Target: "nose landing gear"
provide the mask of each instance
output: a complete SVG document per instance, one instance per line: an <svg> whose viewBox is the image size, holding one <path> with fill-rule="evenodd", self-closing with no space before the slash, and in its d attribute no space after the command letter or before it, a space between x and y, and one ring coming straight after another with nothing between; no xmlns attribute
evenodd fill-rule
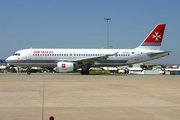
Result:
<svg viewBox="0 0 180 120"><path fill-rule="evenodd" d="M30 72L31 68L27 68L27 74L30 75L31 74L31 70Z"/></svg>

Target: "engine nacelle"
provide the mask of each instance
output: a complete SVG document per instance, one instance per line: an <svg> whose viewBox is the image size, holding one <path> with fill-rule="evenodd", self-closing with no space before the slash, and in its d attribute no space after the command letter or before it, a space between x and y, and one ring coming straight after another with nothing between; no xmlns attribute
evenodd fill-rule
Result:
<svg viewBox="0 0 180 120"><path fill-rule="evenodd" d="M58 62L57 65L56 71L59 72L68 72L73 71L74 66L73 63L69 62Z"/></svg>

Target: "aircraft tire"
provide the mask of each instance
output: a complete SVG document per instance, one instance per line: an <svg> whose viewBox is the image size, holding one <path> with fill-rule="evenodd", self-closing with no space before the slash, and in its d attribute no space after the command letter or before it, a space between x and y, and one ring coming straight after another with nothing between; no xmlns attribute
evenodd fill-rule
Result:
<svg viewBox="0 0 180 120"><path fill-rule="evenodd" d="M29 71L26 73L29 75L32 73Z"/></svg>
<svg viewBox="0 0 180 120"><path fill-rule="evenodd" d="M81 75L84 75L85 73L85 71L83 70L81 70Z"/></svg>
<svg viewBox="0 0 180 120"><path fill-rule="evenodd" d="M89 75L89 70L86 70L85 73L87 75Z"/></svg>
<svg viewBox="0 0 180 120"><path fill-rule="evenodd" d="M82 70L81 73L83 75L89 75L89 70L84 70L86 71Z"/></svg>

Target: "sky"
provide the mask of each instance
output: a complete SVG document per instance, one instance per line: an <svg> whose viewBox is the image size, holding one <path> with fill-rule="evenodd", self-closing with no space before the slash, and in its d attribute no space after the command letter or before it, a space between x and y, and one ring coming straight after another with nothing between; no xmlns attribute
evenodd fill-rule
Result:
<svg viewBox="0 0 180 120"><path fill-rule="evenodd" d="M135 48L139 46L150 32L152 31L157 24L166 24L166 27L161 48L161 50L172 51L169 56L147 62L150 64L180 64L180 42L179 38L180 32L180 0L106 0L0 0L0 59L5 59L17 51L22 49L33 48L76 48L74 49L83 48L107 48L107 21L103 19L108 16L112 19L108 21L109 29L109 46L112 46L112 49L124 49Z"/></svg>

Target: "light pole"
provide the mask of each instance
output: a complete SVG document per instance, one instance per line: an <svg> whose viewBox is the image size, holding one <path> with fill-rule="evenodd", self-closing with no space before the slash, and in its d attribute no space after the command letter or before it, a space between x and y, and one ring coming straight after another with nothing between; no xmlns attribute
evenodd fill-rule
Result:
<svg viewBox="0 0 180 120"><path fill-rule="evenodd" d="M111 18L104 18L104 20L107 20L107 49L109 49L109 40L108 33L109 35L108 30L108 20L111 20Z"/></svg>
<svg viewBox="0 0 180 120"><path fill-rule="evenodd" d="M107 20L107 49L109 49L109 42L108 37L109 39L108 34L109 34L108 31L108 20L111 20L111 18L104 18L104 20ZM109 67L107 67L107 71L109 71Z"/></svg>

